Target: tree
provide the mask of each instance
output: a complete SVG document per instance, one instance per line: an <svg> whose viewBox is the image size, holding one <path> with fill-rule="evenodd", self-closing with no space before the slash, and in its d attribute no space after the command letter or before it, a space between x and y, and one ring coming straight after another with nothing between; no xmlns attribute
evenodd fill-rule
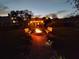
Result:
<svg viewBox="0 0 79 59"><path fill-rule="evenodd" d="M79 15L79 0L67 0L67 3L69 3L73 6L72 9L73 7L75 11L70 14L72 16Z"/></svg>
<svg viewBox="0 0 79 59"><path fill-rule="evenodd" d="M78 12L79 10L79 0L67 0L67 2L69 2L74 5L72 6L77 9Z"/></svg>

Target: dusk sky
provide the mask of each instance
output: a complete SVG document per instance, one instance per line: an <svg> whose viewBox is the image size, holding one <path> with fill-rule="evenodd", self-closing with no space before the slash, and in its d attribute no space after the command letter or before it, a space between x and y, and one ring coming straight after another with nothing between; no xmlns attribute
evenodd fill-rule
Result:
<svg viewBox="0 0 79 59"><path fill-rule="evenodd" d="M0 5L3 5L9 8L9 10L24 10L29 9L27 10L34 11L32 12L36 15L44 15L52 13L58 13L59 18L60 17L63 17L67 15L68 14L73 12L72 5L70 3L66 3L67 0L0 0Z"/></svg>

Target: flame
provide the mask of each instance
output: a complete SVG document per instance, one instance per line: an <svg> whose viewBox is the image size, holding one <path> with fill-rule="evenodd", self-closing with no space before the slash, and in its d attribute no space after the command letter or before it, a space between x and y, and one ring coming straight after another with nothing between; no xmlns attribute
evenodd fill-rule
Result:
<svg viewBox="0 0 79 59"><path fill-rule="evenodd" d="M42 31L40 29L36 28L35 31L37 33L42 33Z"/></svg>

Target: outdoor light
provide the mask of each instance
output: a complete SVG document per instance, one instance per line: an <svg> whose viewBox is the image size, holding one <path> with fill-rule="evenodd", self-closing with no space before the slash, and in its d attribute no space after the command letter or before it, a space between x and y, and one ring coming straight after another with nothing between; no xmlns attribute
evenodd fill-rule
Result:
<svg viewBox="0 0 79 59"><path fill-rule="evenodd" d="M52 32L53 28L51 27L46 28L48 29L48 31Z"/></svg>
<svg viewBox="0 0 79 59"><path fill-rule="evenodd" d="M29 32L29 28L25 28L24 30L27 34Z"/></svg>
<svg viewBox="0 0 79 59"><path fill-rule="evenodd" d="M13 19L13 23L16 23L15 19L14 21Z"/></svg>

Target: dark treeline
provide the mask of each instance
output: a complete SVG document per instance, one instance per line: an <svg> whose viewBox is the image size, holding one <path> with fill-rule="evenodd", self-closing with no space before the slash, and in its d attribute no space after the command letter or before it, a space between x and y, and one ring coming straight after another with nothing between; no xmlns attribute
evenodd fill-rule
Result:
<svg viewBox="0 0 79 59"><path fill-rule="evenodd" d="M56 27L64 25L65 26L70 27L68 26L73 27L74 26L75 27L79 27L79 15L75 16L73 16L66 18L58 19L58 18L53 21L57 24L54 25L58 26ZM11 18L6 16L7 17L0 17L0 28L12 28L12 26L14 26L14 24L12 22ZM22 21L24 20L20 18L19 18L17 18L18 21L18 19ZM19 23L20 24L15 24L16 25L15 26L21 24ZM53 20L53 19L52 18L52 20ZM26 19L26 21L27 21L27 20Z"/></svg>
<svg viewBox="0 0 79 59"><path fill-rule="evenodd" d="M62 19L64 24L68 26L73 26L71 27L75 26L73 27L79 27L79 15L75 16L70 16L72 17Z"/></svg>

